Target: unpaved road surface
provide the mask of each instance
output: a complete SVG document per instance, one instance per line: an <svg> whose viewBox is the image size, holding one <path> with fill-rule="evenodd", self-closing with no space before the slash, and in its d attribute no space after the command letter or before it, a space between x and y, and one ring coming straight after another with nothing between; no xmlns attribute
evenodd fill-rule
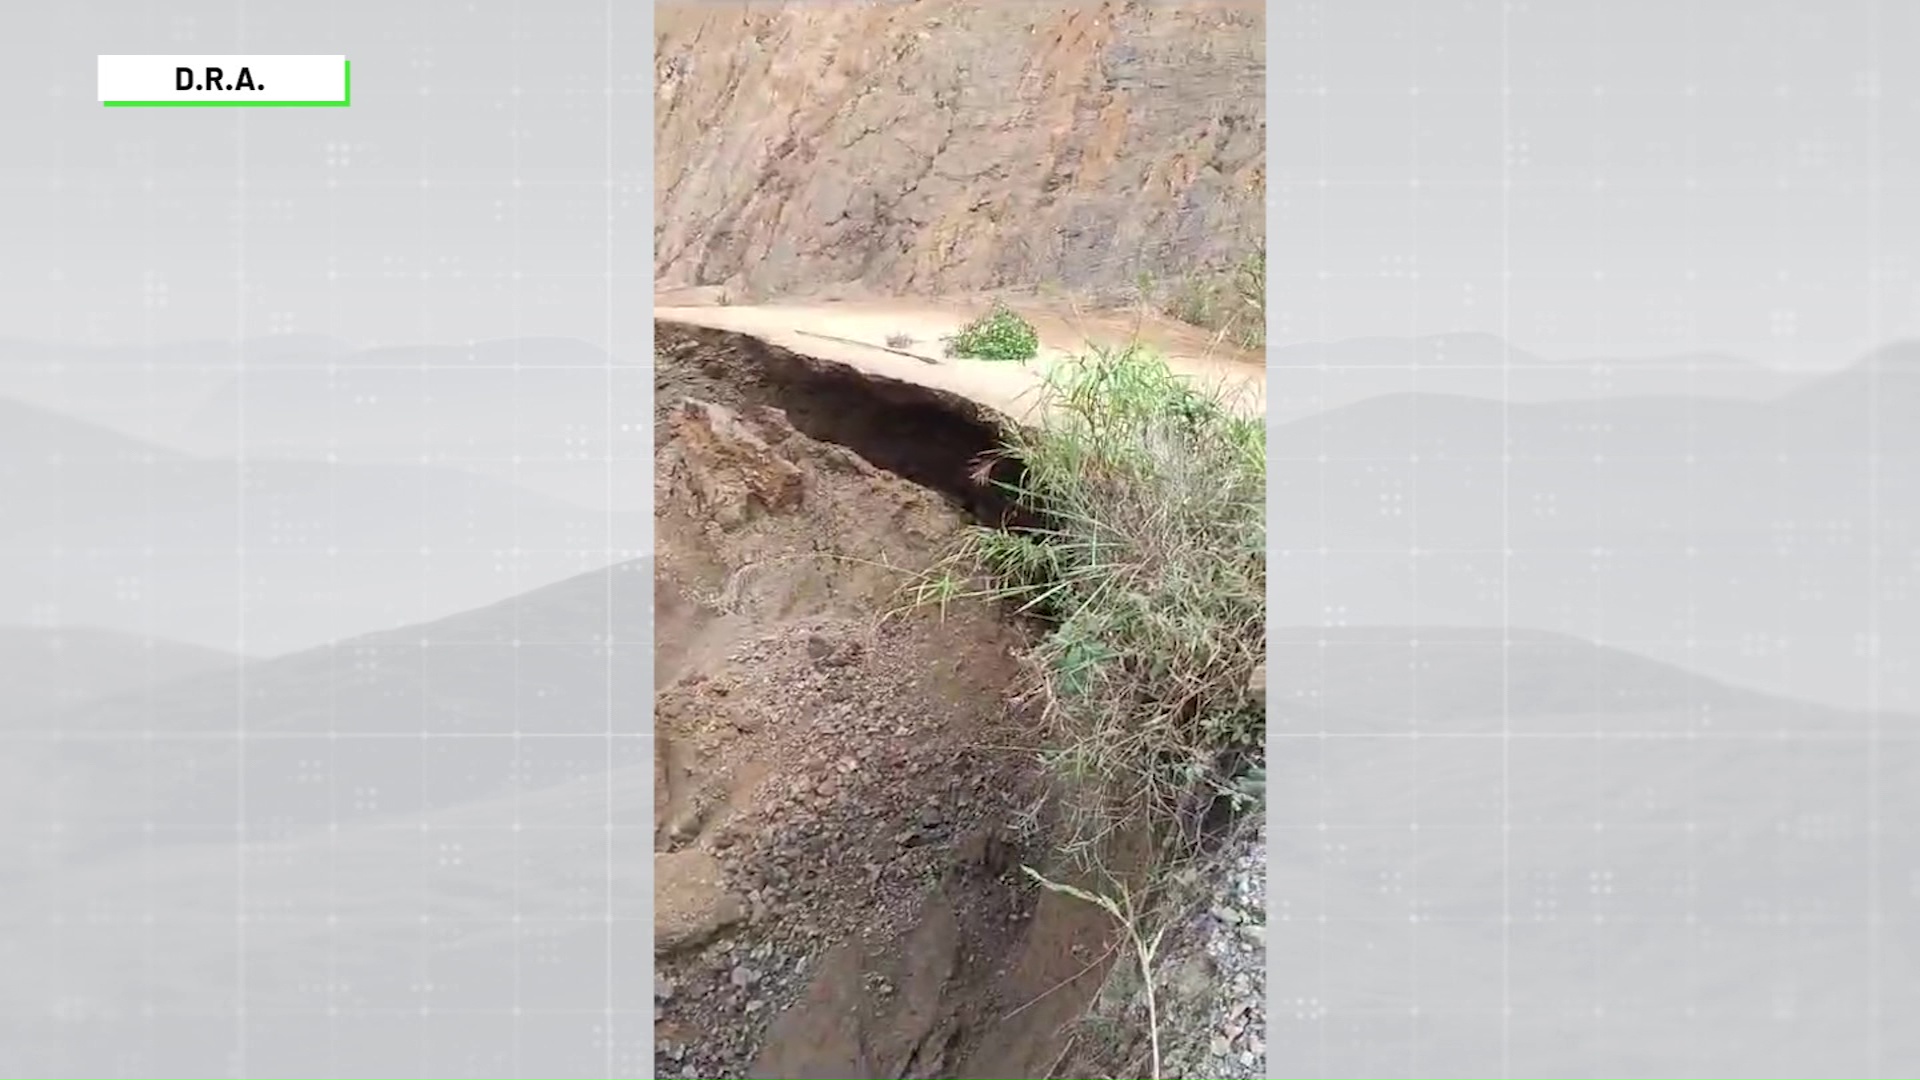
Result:
<svg viewBox="0 0 1920 1080"><path fill-rule="evenodd" d="M946 391L1018 420L1033 419L1039 404L1041 383L1049 366L1092 345L1118 348L1135 339L1155 349L1177 371L1210 388L1250 415L1265 412L1265 370L1258 355L1230 348L1207 333L1163 319L1146 320L1127 312L1075 313L1032 302L1009 304L1036 325L1041 344L1040 356L1026 364L946 357L944 341L986 308L973 300L861 301L819 304L789 303L747 306L656 304L655 320L740 333L799 354L846 365L869 375ZM897 349L887 343L902 334L911 342Z"/></svg>

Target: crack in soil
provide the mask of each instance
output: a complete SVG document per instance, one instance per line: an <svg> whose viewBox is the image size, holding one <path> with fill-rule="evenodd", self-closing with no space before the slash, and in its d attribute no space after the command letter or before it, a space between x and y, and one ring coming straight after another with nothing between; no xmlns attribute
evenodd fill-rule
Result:
<svg viewBox="0 0 1920 1080"><path fill-rule="evenodd" d="M939 615L899 611L905 575L929 566L973 512L1005 513L968 475L996 435L994 420L963 398L868 376L726 332L656 323L657 483L656 908L673 921L657 947L657 1076L922 1077L1044 1075L1104 975L1112 928L1094 907L1035 889L1019 866L1044 863L1050 845L1031 809L1043 801L1047 780L1028 751L1033 724L1012 701L1027 631L992 610L961 606Z"/></svg>

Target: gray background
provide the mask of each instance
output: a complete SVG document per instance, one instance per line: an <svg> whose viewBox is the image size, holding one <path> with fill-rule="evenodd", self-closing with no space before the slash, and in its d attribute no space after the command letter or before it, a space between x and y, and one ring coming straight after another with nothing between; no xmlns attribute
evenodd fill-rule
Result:
<svg viewBox="0 0 1920 1080"><path fill-rule="evenodd" d="M68 3L16 13L9 27L0 159L0 621L0 823L0 1072L7 1075L638 1076L650 1072L650 390L650 9L601 3L346 3L303 5ZM95 102L96 54L151 53L346 53L355 68L351 109L105 110Z"/></svg>
<svg viewBox="0 0 1920 1080"><path fill-rule="evenodd" d="M4 530L5 836L0 855L0 1072L33 1075L645 1075L649 1065L647 655L645 325L650 79L645 11L571 5L327 5L244 16L238 6L64 4L15 22L0 143ZM1281 5L1270 25L1275 340L1272 1072L1276 1075L1902 1075L1920 1069L1915 1012L1913 465L1910 367L1859 367L1866 353L1912 332L1915 105L1913 12L1893 3L1418 3ZM357 67L353 110L102 111L91 92L98 52L346 52Z"/></svg>
<svg viewBox="0 0 1920 1080"><path fill-rule="evenodd" d="M1920 13L1910 4L1645 0L1344 3L1276 3L1270 71L1272 512L1270 1071L1278 1076L1907 1076L1919 1072L1915 710L1920 708L1915 496L1920 494L1920 357L1895 343L1915 333Z"/></svg>

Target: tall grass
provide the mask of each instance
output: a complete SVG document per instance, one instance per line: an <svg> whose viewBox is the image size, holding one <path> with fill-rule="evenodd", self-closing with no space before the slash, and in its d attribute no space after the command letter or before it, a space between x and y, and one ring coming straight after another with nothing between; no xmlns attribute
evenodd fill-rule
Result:
<svg viewBox="0 0 1920 1080"><path fill-rule="evenodd" d="M1258 350L1265 345L1265 264L1264 245L1260 245L1231 265L1197 272L1178 284L1164 300L1164 310L1178 320L1213 332L1241 349ZM1149 283L1142 283L1143 296L1150 291Z"/></svg>
<svg viewBox="0 0 1920 1080"><path fill-rule="evenodd" d="M1266 277L1265 253L1263 244L1242 260L1236 269L1235 286L1244 308L1251 313L1251 325L1256 328L1248 338L1251 347L1264 346Z"/></svg>
<svg viewBox="0 0 1920 1080"><path fill-rule="evenodd" d="M922 583L922 600L951 599L967 580L967 591L1013 603L1051 626L1029 655L1033 695L1044 723L1043 753L1065 781L1069 849L1091 855L1116 828L1139 823L1191 831L1215 797L1230 794L1241 767L1260 758L1265 721L1248 688L1265 642L1264 426L1171 370L1156 354L1137 346L1093 351L1055 367L1045 378L1046 418L1033 428L1009 427L995 457L1010 460L1017 470L982 461L980 475L1017 473L1019 480L1000 482L1039 525L970 528L935 578Z"/></svg>

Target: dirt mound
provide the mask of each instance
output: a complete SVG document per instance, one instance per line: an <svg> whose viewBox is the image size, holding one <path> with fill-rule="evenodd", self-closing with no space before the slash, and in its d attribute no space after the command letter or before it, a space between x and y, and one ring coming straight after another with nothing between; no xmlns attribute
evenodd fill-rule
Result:
<svg viewBox="0 0 1920 1080"><path fill-rule="evenodd" d="M962 500L908 478L954 490L967 460L986 447L992 428L916 388L888 387L736 337L661 327L657 354L656 821L657 1076L898 1077L1042 1075L1062 1049L1061 1028L1077 1015L1103 974L1110 927L1095 909L1034 890L1018 869L1046 851L1034 813L1044 789L1010 700L1023 634L990 611L962 606L937 613L897 611L904 574L928 565L966 518Z"/></svg>
<svg viewBox="0 0 1920 1080"><path fill-rule="evenodd" d="M1097 294L1226 266L1245 256L1264 236L1264 14L1249 0L973 5L952 0L913 3L740 5L668 4L656 9L656 276L662 288L722 286L737 300L808 294L850 283L883 294L953 294L1046 283Z"/></svg>

